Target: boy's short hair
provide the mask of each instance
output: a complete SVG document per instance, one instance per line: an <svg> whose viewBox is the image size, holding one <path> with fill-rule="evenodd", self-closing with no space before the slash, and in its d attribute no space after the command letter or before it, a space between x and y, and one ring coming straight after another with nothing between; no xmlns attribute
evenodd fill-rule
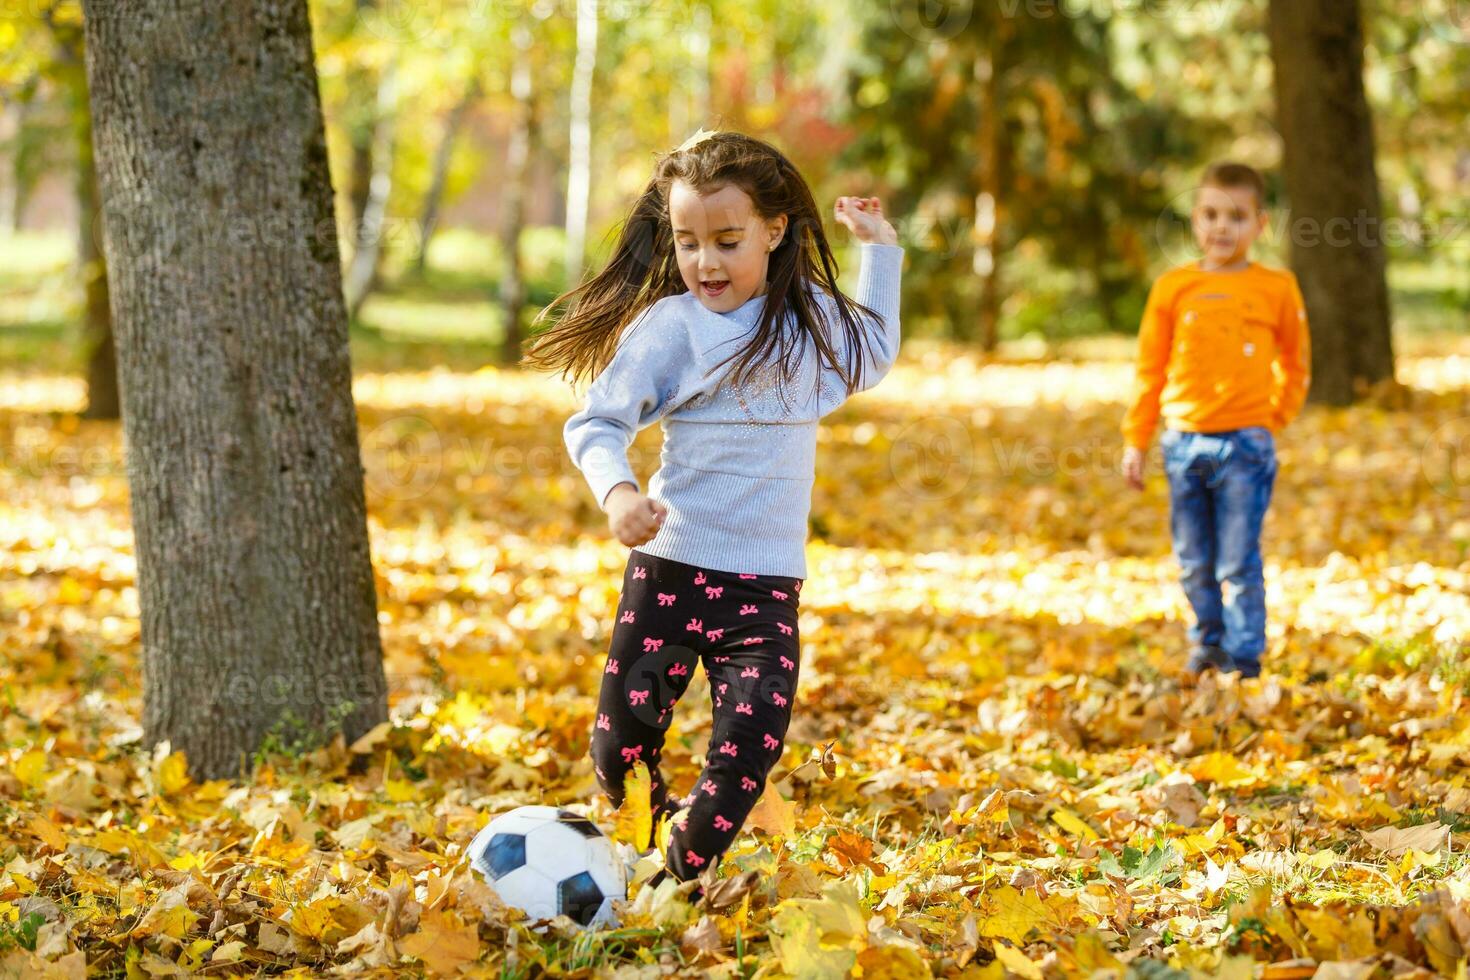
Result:
<svg viewBox="0 0 1470 980"><path fill-rule="evenodd" d="M1265 180L1259 171L1247 164L1225 161L1211 164L1205 171L1200 181L1200 187L1208 186L1228 189L1237 188L1249 188L1255 193L1258 210L1265 210L1266 187Z"/></svg>

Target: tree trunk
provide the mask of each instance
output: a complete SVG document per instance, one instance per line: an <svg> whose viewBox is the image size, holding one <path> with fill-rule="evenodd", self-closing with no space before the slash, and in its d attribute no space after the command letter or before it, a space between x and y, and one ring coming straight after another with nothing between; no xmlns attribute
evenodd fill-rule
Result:
<svg viewBox="0 0 1470 980"><path fill-rule="evenodd" d="M378 82L370 68L354 66L347 73L348 100L346 125L351 153L351 161L346 193L350 210L349 219L354 242L370 195L373 166L373 145L376 128L376 116L365 107L369 101L363 93L378 91ZM376 10L378 0L356 0L355 8L359 15L358 30L366 30L360 22L363 11Z"/></svg>
<svg viewBox="0 0 1470 980"><path fill-rule="evenodd" d="M386 699L328 161L306 0L240 0L227 6L171 0L85 0L86 49L120 375L142 623L145 740L185 751L194 778L239 777L268 735L305 747L341 730L350 741L386 718Z"/></svg>
<svg viewBox="0 0 1470 980"><path fill-rule="evenodd" d="M437 225L453 149L465 118L482 93L481 81L475 77L447 117L444 132L435 154L431 183L426 193L419 223L420 232L418 245L414 261L414 273L421 278L425 274L427 249Z"/></svg>
<svg viewBox="0 0 1470 980"><path fill-rule="evenodd" d="M354 248L346 276L345 295L349 318L356 319L363 304L377 286L382 260L387 206L392 184L394 133L397 116L397 75L395 63L390 61L383 69L378 86L370 152L367 159L357 161L370 172L365 200L361 202Z"/></svg>
<svg viewBox="0 0 1470 980"><path fill-rule="evenodd" d="M62 87L76 151L75 182L78 206L76 261L77 278L83 283L84 297L82 344L86 362L87 402L82 414L91 419L116 420L120 413L115 348L109 306L106 264L101 248L101 217L93 145L82 27L73 23L57 21L52 6L43 15L50 30L56 54L56 75Z"/></svg>
<svg viewBox="0 0 1470 980"><path fill-rule="evenodd" d="M581 283L584 263L590 181L591 127L591 98L596 64L599 0L577 0L576 53L570 99L569 161L565 226L565 275L567 283L573 286Z"/></svg>
<svg viewBox="0 0 1470 980"><path fill-rule="evenodd" d="M11 234L19 230L21 198L20 160L28 102L7 92L0 101L0 233Z"/></svg>
<svg viewBox="0 0 1470 980"><path fill-rule="evenodd" d="M538 116L532 79L531 52L529 31L522 27L515 31L511 93L515 101L514 117L507 154L501 237L504 266L499 289L504 327L500 353L502 362L509 364L519 362L523 337L522 314L527 295L519 253L520 238L524 227L525 202L530 175L530 157L538 126Z"/></svg>
<svg viewBox="0 0 1470 980"><path fill-rule="evenodd" d="M1284 144L1283 169L1290 210L1291 261L1304 293L1312 337L1312 382L1310 394L1314 401L1340 405L1350 403L1369 385L1394 376L1391 324L1372 120L1363 85L1363 38L1358 0L1270 0L1270 41L1275 69L1278 121Z"/></svg>
<svg viewBox="0 0 1470 980"><path fill-rule="evenodd" d="M109 303L107 268L102 248L102 211L99 200L98 179L92 149L91 125L86 93L79 91L76 115L78 153L77 188L79 209L78 262L84 287L84 343L87 356L87 403L82 413L85 418L112 420L119 419L121 408L118 386L116 352Z"/></svg>
<svg viewBox="0 0 1470 980"><path fill-rule="evenodd" d="M978 335L982 350L990 354L998 348L1004 249L1001 244L1004 193L1006 188L1008 147L1002 86L1006 62L1007 18L997 19L996 32L977 62L976 73L984 99L980 108L974 230L975 240L973 271L981 280L978 310Z"/></svg>

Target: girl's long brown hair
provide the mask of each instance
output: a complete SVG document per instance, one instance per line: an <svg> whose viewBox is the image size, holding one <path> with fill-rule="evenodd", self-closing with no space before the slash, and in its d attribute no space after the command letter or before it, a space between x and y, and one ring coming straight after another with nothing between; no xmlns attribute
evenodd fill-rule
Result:
<svg viewBox="0 0 1470 980"><path fill-rule="evenodd" d="M839 372L850 394L860 387L867 344L858 316L877 317L873 310L843 295L837 286L838 270L810 189L788 158L768 143L735 132L717 132L686 148L659 156L653 176L623 224L615 250L605 267L591 279L559 296L537 314L533 324L540 325L562 304L571 302L570 310L532 339L523 360L532 367L556 371L576 382L596 376L614 355L621 332L647 307L667 296L688 292L678 269L668 205L672 182L682 180L703 195L734 184L751 197L756 213L768 221L784 213L789 223L780 245L770 254L765 307L751 340L717 367L738 360L729 380L738 387L773 360L778 362L777 391L793 379L795 367L787 357L805 334L813 339L821 362ZM812 292L813 284L831 295L845 338L846 363L839 364L827 317ZM785 328L788 311L795 314L796 333Z"/></svg>

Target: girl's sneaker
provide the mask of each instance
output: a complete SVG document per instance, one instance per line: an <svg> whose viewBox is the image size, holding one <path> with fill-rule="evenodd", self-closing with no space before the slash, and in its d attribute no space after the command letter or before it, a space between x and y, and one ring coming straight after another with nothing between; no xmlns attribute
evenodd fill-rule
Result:
<svg viewBox="0 0 1470 980"><path fill-rule="evenodd" d="M672 879L678 881L668 869L664 868L659 871L645 883L645 887L655 888L666 879ZM686 899L691 905L698 906L703 899L705 894L703 886L696 883L693 888L687 893Z"/></svg>

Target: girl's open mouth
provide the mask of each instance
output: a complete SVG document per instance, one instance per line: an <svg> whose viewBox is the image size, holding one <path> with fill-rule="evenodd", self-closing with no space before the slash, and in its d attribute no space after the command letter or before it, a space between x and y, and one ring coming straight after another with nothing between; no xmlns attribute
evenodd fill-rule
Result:
<svg viewBox="0 0 1470 980"><path fill-rule="evenodd" d="M701 283L707 295L714 296L722 295L729 283L728 279L720 281L713 281Z"/></svg>

